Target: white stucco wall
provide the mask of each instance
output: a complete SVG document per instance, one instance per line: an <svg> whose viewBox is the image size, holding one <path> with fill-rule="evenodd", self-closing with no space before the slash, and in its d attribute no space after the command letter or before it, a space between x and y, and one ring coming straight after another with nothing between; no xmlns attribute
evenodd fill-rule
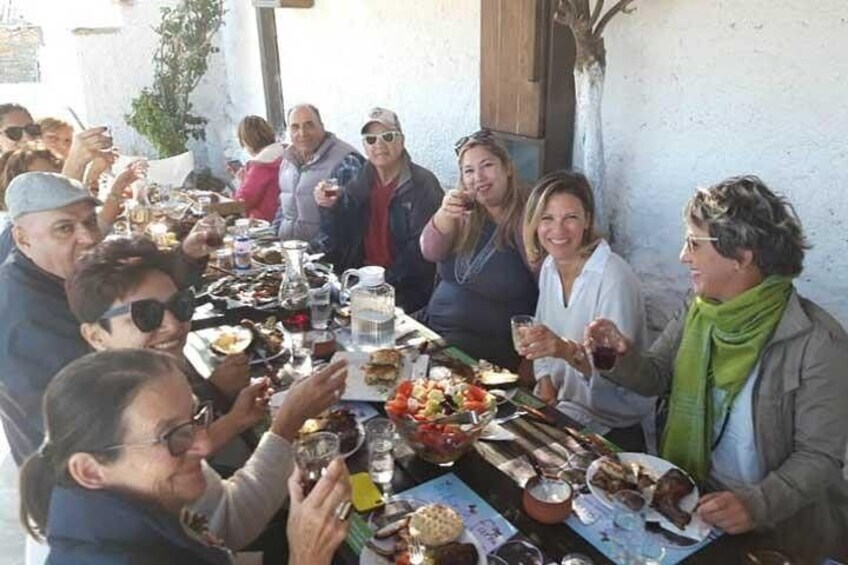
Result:
<svg viewBox="0 0 848 565"><path fill-rule="evenodd" d="M609 187L619 195L615 200L619 242L645 281L653 303L668 311L687 288L686 271L677 261L682 231L681 209L696 185L709 185L735 173L759 174L770 187L785 194L795 206L812 244L799 285L801 292L826 307L848 326L848 199L846 193L848 158L845 139L848 129L848 5L842 0L823 0L814 4L747 0L692 2L666 0L658 2L639 2L636 13L616 18L605 33L609 64L603 109Z"/></svg>
<svg viewBox="0 0 848 565"><path fill-rule="evenodd" d="M374 105L384 106L397 112L405 133L407 147L415 161L433 171L444 185L453 185L458 175L452 146L455 139L479 128L480 3L476 0L428 0L421 2L390 0L320 0L310 9L277 9L277 20L284 99L287 108L299 102L311 102L319 108L326 127L356 147L361 146L359 133L364 115Z"/></svg>

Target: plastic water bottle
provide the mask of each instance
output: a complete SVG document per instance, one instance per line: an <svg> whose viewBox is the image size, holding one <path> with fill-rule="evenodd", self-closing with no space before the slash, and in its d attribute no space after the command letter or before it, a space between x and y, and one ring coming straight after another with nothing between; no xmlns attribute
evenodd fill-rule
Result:
<svg viewBox="0 0 848 565"><path fill-rule="evenodd" d="M252 242L249 235L250 219L238 219L235 225L235 237L233 245L233 253L234 271L239 275L244 275L250 272L252 268Z"/></svg>

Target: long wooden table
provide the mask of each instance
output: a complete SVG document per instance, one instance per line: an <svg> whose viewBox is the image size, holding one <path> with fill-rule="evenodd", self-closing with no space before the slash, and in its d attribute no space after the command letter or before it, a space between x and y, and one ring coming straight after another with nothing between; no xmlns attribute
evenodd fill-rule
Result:
<svg viewBox="0 0 848 565"><path fill-rule="evenodd" d="M399 493L449 472L455 474L508 520L525 536L544 552L548 559L559 561L564 554L575 552L589 556L595 563L611 563L606 557L565 524L545 525L534 521L523 511L521 501L523 492L510 477L496 469L475 450L471 450L449 469L430 464L414 456L398 458L393 482L393 492ZM774 548L774 541L752 534L737 536L723 536L689 557L686 563L721 564L741 563L744 555L754 548ZM269 312L243 307L220 311L216 310L208 311L193 322L193 330L238 323L243 317L261 321L269 316ZM347 460L351 473L367 470L367 450L361 449ZM357 564L360 558L344 543L337 555L336 561L349 564ZM560 426L575 425L565 415L550 407L542 408ZM438 336L424 326L410 319L404 319L404 325L417 328L425 337L432 339ZM190 360L196 365L203 356L187 353ZM612 443L617 442L614 430L605 436ZM374 404L378 411L383 412L382 405ZM456 357L463 358L462 352L456 352Z"/></svg>

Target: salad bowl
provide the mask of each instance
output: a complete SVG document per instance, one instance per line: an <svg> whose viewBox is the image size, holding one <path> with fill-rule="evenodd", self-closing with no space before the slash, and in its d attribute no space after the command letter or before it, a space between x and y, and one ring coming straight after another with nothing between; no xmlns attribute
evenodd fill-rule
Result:
<svg viewBox="0 0 848 565"><path fill-rule="evenodd" d="M415 453L424 461L443 466L450 466L473 446L485 428L495 416L496 408L495 397L484 389L458 378L437 380L425 379L402 381L391 393L385 407L387 415L395 423L397 431ZM474 412L477 417L465 417L464 412Z"/></svg>

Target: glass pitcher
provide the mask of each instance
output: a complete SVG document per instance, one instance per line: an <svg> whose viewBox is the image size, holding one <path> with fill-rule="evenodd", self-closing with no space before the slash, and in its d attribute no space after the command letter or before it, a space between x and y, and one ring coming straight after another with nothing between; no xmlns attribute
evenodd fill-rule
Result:
<svg viewBox="0 0 848 565"><path fill-rule="evenodd" d="M281 312L281 321L286 329L290 332L306 332L310 326L309 297L309 284L304 272L305 255L308 245L305 241L290 240L282 243L283 252L285 256L286 266L279 290L278 296Z"/></svg>
<svg viewBox="0 0 848 565"><path fill-rule="evenodd" d="M341 292L342 296L349 296L351 315L351 329L353 345L362 350L372 350L392 347L394 343L395 307L395 289L385 281L385 268L376 266L368 266L357 269L349 269L343 273ZM358 278L359 283L349 288L349 283L352 277Z"/></svg>

